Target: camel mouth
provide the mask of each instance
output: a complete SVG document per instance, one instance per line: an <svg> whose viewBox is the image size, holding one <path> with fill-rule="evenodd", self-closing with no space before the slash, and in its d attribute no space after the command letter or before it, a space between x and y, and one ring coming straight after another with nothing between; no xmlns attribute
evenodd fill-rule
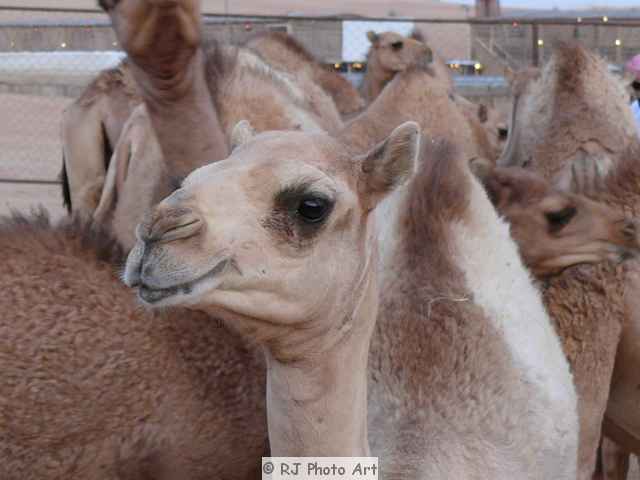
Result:
<svg viewBox="0 0 640 480"><path fill-rule="evenodd" d="M549 261L543 262L531 269L537 274L543 276L550 275L554 275L568 268L575 266L589 264L598 264L607 261L617 265L639 257L640 251L637 249L620 246L616 246L603 251L596 251L580 253L574 253L556 257Z"/></svg>
<svg viewBox="0 0 640 480"><path fill-rule="evenodd" d="M160 288L153 287L145 283L141 280L138 286L138 297L146 304L156 306L162 302L166 304L170 298L171 303L178 303L174 300L181 296L187 296L193 293L196 288L204 284L213 280L218 281L218 277L226 270L230 262L229 259L224 259L219 262L210 270L203 275L195 279L168 287Z"/></svg>

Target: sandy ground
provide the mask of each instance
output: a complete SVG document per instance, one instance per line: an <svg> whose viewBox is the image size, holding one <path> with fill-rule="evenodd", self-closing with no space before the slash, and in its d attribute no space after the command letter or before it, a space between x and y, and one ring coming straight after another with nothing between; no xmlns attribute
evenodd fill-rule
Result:
<svg viewBox="0 0 640 480"><path fill-rule="evenodd" d="M0 102L0 179L26 179L55 180L59 173L62 159L59 131L62 112L69 99L65 98L1 94ZM0 182L0 214L6 214L11 208L25 212L34 206L43 205L48 209L53 217L58 217L63 214L60 187L56 185L37 185L11 184Z"/></svg>

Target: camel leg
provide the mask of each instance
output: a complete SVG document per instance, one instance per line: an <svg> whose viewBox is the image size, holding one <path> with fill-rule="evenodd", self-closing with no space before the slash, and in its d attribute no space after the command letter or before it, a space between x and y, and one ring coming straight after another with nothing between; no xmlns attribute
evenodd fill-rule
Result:
<svg viewBox="0 0 640 480"><path fill-rule="evenodd" d="M629 460L630 454L611 440L603 436L602 445L603 480L626 480L629 468Z"/></svg>
<svg viewBox="0 0 640 480"><path fill-rule="evenodd" d="M201 47L200 0L101 0L100 3L110 15L118 40L132 61L132 71L148 109L152 124L157 134L164 157L178 175L186 175L193 169L193 165L202 165L227 157L228 147L214 107L206 80L205 56Z"/></svg>

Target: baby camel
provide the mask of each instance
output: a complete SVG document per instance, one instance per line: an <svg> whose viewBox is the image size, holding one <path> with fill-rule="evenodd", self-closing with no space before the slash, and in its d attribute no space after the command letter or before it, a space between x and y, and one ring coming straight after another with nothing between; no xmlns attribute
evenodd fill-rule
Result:
<svg viewBox="0 0 640 480"><path fill-rule="evenodd" d="M411 122L394 129L390 137L367 154L353 157L329 135L279 132L259 134L253 138L247 123L240 123L234 134L236 148L229 159L198 169L188 176L182 187L160 203L137 229L138 241L128 258L124 279L128 285L138 287L139 297L150 306L184 305L218 316L246 337L264 346L267 368L267 412L271 453L280 456L367 456L367 356L377 312L378 299L376 238L372 212L378 203L413 175L419 143L419 127Z"/></svg>

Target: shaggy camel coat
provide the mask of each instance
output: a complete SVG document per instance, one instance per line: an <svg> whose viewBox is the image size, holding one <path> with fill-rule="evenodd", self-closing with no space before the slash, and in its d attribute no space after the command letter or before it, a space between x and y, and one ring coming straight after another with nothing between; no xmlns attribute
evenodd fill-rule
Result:
<svg viewBox="0 0 640 480"><path fill-rule="evenodd" d="M569 189L587 183L600 188L598 181L609 173L610 179L605 183L603 191L597 198L627 213L637 215L637 168L635 161L639 148L624 86L609 73L603 60L579 46L565 45L558 48L541 73L531 71L517 78L513 111L513 129L500 164L524 166L538 171L555 184ZM636 260L620 265L606 264L574 267L547 281L544 292L545 303L555 322L574 373L578 393L581 439L579 454L579 479L590 479L595 466L603 415L610 411L612 402L608 398L616 398L616 381L625 375L625 360L620 354L621 339L633 334L635 322L629 312L635 310L625 299L636 290L629 278L639 268ZM628 417L616 415L616 421L624 424Z"/></svg>
<svg viewBox="0 0 640 480"><path fill-rule="evenodd" d="M18 217L0 224L0 251L4 253L0 278L0 408L0 448L3 452L0 473L2 480L92 480L158 478L204 479L221 478L244 480L259 478L260 456L267 453L267 440L264 377L265 373L262 356L204 314L176 309L152 313L140 307L130 290L121 283L116 274L124 259L120 250L105 232L77 221L66 221L53 228L43 215L34 221Z"/></svg>

